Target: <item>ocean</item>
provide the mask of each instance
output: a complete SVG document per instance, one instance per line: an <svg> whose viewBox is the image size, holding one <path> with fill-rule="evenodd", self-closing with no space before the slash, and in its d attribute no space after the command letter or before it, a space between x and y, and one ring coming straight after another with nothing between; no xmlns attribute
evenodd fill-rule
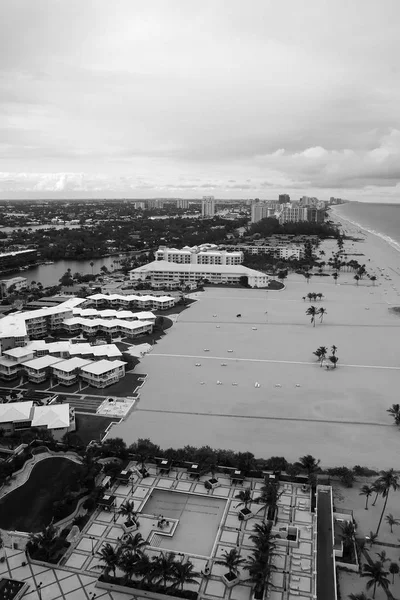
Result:
<svg viewBox="0 0 400 600"><path fill-rule="evenodd" d="M346 219L355 225L385 240L391 246L395 249L400 252L400 204L383 204L361 203L347 203L347 204L335 206L334 210L340 216Z"/></svg>

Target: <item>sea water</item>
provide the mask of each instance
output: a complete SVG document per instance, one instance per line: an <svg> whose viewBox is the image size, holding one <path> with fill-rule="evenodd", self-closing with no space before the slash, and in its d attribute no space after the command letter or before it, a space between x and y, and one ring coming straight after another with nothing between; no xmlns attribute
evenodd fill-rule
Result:
<svg viewBox="0 0 400 600"><path fill-rule="evenodd" d="M333 207L336 213L356 226L383 239L396 250L400 253L400 204L378 204L355 202Z"/></svg>

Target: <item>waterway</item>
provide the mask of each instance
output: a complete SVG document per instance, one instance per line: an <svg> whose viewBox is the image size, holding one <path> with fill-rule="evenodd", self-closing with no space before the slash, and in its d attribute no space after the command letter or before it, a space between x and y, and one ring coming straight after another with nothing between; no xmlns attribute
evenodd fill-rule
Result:
<svg viewBox="0 0 400 600"><path fill-rule="evenodd" d="M29 284L33 281L41 284L45 287L59 285L59 280L69 268L73 274L78 272L82 274L100 273L100 269L104 265L111 271L119 266L119 262L125 257L122 255L119 256L113 256L96 259L84 260L80 261L76 260L61 260L48 265L41 265L33 266L26 270L0 275L0 279L9 279L13 277L20 276L27 278ZM92 268L90 262L94 263Z"/></svg>

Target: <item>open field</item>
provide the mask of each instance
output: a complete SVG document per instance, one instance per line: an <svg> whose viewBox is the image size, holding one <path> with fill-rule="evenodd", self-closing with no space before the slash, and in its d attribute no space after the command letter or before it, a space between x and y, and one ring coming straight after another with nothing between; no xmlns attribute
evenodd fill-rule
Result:
<svg viewBox="0 0 400 600"><path fill-rule="evenodd" d="M365 279L356 287L352 273L342 273L336 286L331 278L313 278L309 284L300 275L290 275L285 291L207 289L189 309L180 315L174 327L141 362L140 370L149 374L141 393L141 399L127 420L113 430L113 435L120 435L130 444L139 437L149 437L163 447L206 444L243 451L249 450L259 457L281 455L293 460L308 452L322 459L323 465L364 464L377 467L391 466L399 445L399 434L385 410L395 401L400 378L400 362L397 349L400 329L400 318L388 310L396 292L379 280L376 286ZM305 312L310 303L301 299L310 291L323 293L325 297L315 305L327 308L327 316L313 328ZM338 346L339 368L328 371L317 364L313 351L320 345L329 347Z"/></svg>

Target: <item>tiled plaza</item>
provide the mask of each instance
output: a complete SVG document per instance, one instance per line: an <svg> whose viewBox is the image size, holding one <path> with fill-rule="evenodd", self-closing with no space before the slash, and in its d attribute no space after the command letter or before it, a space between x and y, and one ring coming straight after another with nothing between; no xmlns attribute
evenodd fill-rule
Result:
<svg viewBox="0 0 400 600"><path fill-rule="evenodd" d="M198 583L186 587L199 591L199 598L214 600L250 600L252 593L248 572L242 567L240 571L240 582L229 590L220 579L227 568L214 563L221 557L224 550L239 549L241 557L249 558L253 547L250 537L255 523L262 523L265 513L263 505L254 503L250 507L255 516L247 521L239 521L237 514L238 500L234 497L242 488L251 488L253 500L259 496L262 483L258 480L245 480L242 485L233 485L226 475L218 476L220 486L208 492L204 486L205 477L193 481L184 470L173 470L167 475L158 474L154 466L149 466L150 476L140 480L136 475L128 485L115 484L111 491L116 497L116 511L97 510L89 522L68 550L60 565L54 568L29 564L21 566L26 559L24 551L6 548L6 562L0 565L0 575L26 581L30 586L24 598L31 600L86 600L94 597L106 600L120 600L132 598L133 594L106 591L94 586L101 571L98 552L106 542L115 547L124 534L122 523L127 518L118 514L118 507L128 499L134 501L135 508L139 513L154 490L168 490L225 499L226 505L216 536L210 561L211 575L203 578ZM315 527L313 515L310 511L310 492L303 492L300 485L282 483L281 488L282 494L278 502L278 520L273 530L290 525L299 531L299 547L287 547L284 540L277 546L271 587L267 597L273 600L309 600L315 596L315 576L313 572L315 545ZM159 554L163 548L163 532L157 529L158 515L139 516L140 532L144 539L151 541L145 551L150 557ZM182 561L191 560L197 572L203 570L209 558L185 553L183 549L179 556ZM36 588L40 584L40 595Z"/></svg>

